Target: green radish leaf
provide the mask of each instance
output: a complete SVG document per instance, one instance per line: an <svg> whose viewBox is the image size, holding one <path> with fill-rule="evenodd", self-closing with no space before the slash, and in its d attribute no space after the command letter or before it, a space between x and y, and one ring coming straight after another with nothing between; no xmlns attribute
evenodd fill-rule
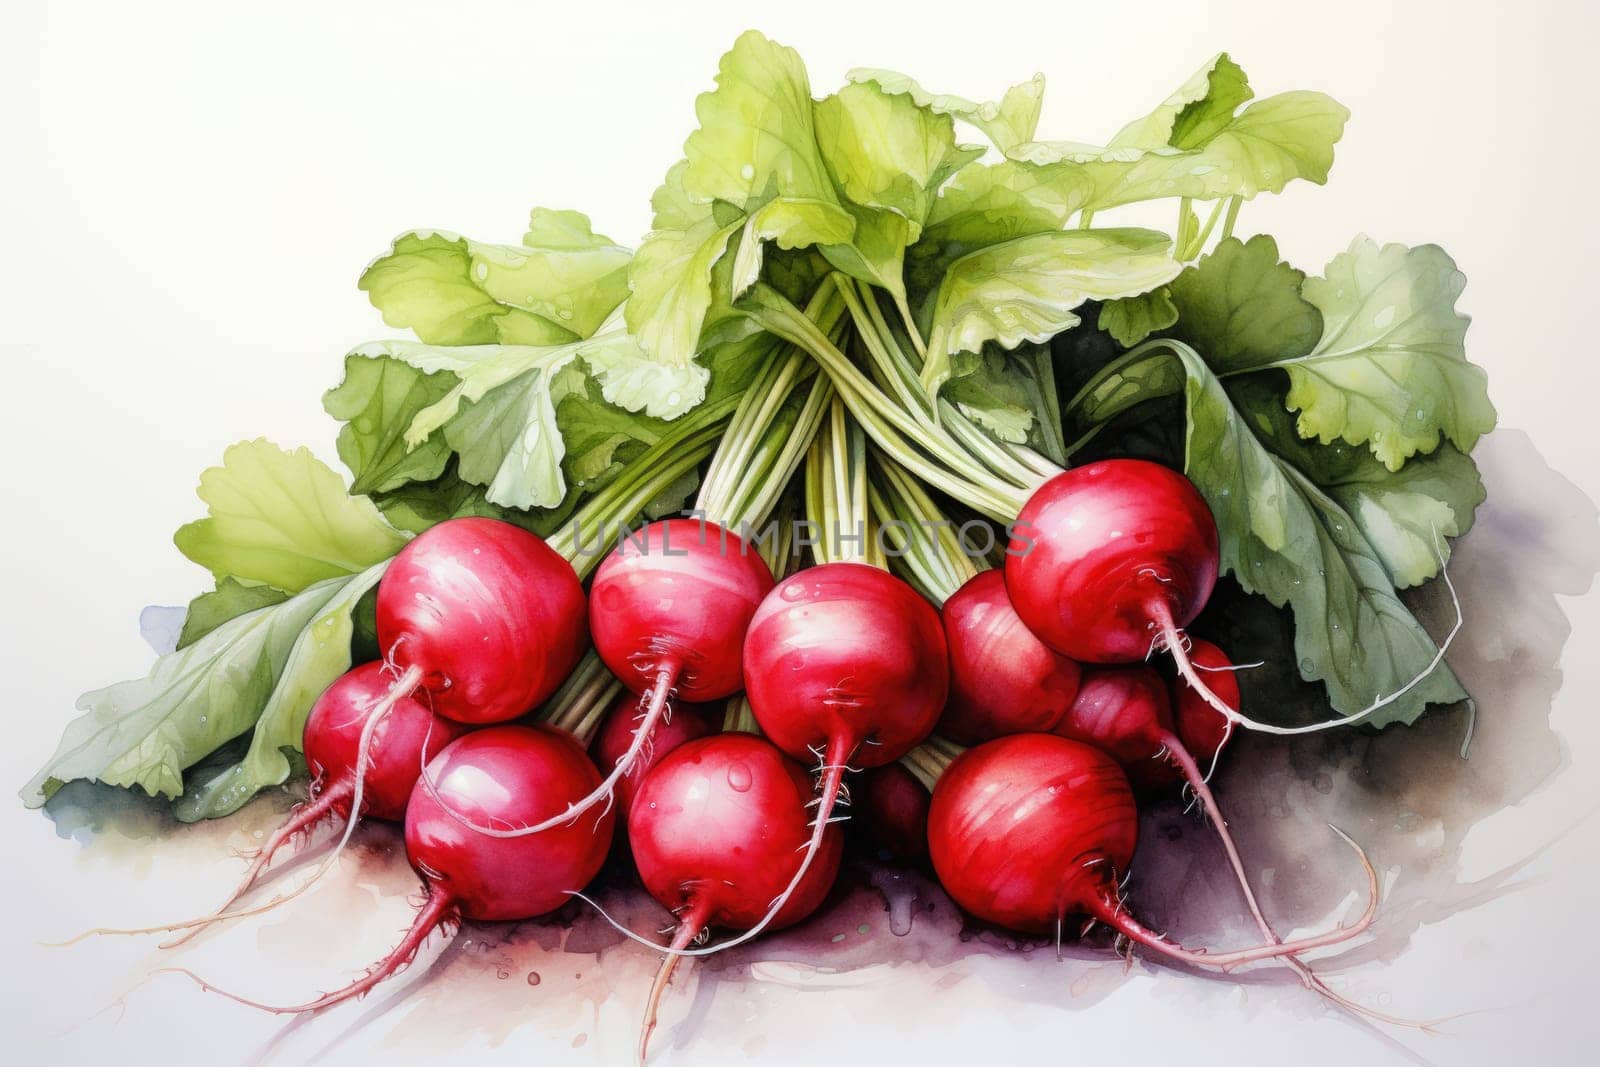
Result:
<svg viewBox="0 0 1600 1067"><path fill-rule="evenodd" d="M776 197L838 203L817 146L813 123L813 104L806 70L798 53L751 30L741 35L720 62L716 89L697 98L695 111L700 124L685 142L686 165L682 172L682 188L692 202L704 204L722 200L747 214Z"/></svg>
<svg viewBox="0 0 1600 1067"><path fill-rule="evenodd" d="M499 344L556 345L590 335L627 295L629 251L591 231L587 218L578 213L534 209L522 246L479 243L441 231L414 231L397 238L390 251L367 268L359 283L390 326L409 328L425 343L448 345Z"/></svg>
<svg viewBox="0 0 1600 1067"><path fill-rule="evenodd" d="M189 822L232 814L263 789L283 783L295 769L285 752L300 752L306 719L314 702L329 685L350 668L354 609L366 592L375 586L387 567L388 560L338 584L331 596L293 641L256 720L248 751L230 768L218 766L209 767L202 790L194 782L172 806L179 821ZM218 666L209 667L214 676Z"/></svg>
<svg viewBox="0 0 1600 1067"><path fill-rule="evenodd" d="M1367 444L1390 470L1398 470L1412 454L1433 450L1442 436L1467 453L1497 421L1482 369L1467 361L1463 342L1469 319L1454 308L1466 280L1439 246L1380 245L1363 236L1329 263L1324 277L1306 280L1305 298L1320 309L1324 322L1323 335L1311 353L1277 362L1290 377L1289 407L1299 411L1299 433L1326 442L1341 438L1353 444Z"/></svg>
<svg viewBox="0 0 1600 1067"><path fill-rule="evenodd" d="M1206 200L1237 196L1248 200L1261 193L1279 193L1292 179L1324 184L1333 161L1333 145L1340 139L1349 112L1330 98L1314 92L1289 92L1253 102L1202 144L1187 148L1092 147L1074 143L1034 143L1020 146L1011 152L1015 159L1074 172L1091 187L1083 206L1093 211L1142 201L1175 197Z"/></svg>
<svg viewBox="0 0 1600 1067"><path fill-rule="evenodd" d="M481 517L498 518L528 526L527 517L543 515L547 512L526 512L498 507L488 502L482 486L474 485L460 478L452 464L440 477L428 482L410 482L389 491L374 494L374 501L389 522L400 529L416 534L449 519L464 517Z"/></svg>
<svg viewBox="0 0 1600 1067"><path fill-rule="evenodd" d="M988 345L980 356L963 355L954 369L956 374L947 382L942 395L989 434L1008 443L1029 445L1059 463L1064 461L1063 448L1053 414L1056 399L1048 346L1023 345L1010 353Z"/></svg>
<svg viewBox="0 0 1600 1067"><path fill-rule="evenodd" d="M1277 606L1289 605L1295 617L1295 646L1303 678L1324 681L1334 710L1348 716L1407 684L1432 662L1438 647L1396 594L1383 559L1348 512L1297 469L1264 447L1248 427L1249 414L1237 410L1222 385L1199 359L1184 355L1189 423L1186 472L1206 498L1224 534L1222 565L1248 591L1261 594ZM1447 666L1441 663L1423 683L1365 721L1375 726L1414 721L1429 703L1452 703L1467 696ZM1271 399L1259 410L1273 411Z"/></svg>
<svg viewBox="0 0 1600 1067"><path fill-rule="evenodd" d="M77 704L83 715L68 725L55 754L20 793L27 806L39 807L66 782L83 779L144 791L151 796L177 798L184 790L183 772L232 739L250 732L270 709L274 719L273 737L293 735L287 743L298 748L299 737L283 725L304 716L317 695L349 666L350 610L363 592L377 582L388 561L359 573L319 581L280 603L255 609L221 624L186 647L158 659L148 676L84 694ZM273 761L264 754L251 768L232 777L254 785L250 793L271 784ZM288 761L278 752L284 777L288 774Z"/></svg>
<svg viewBox="0 0 1600 1067"><path fill-rule="evenodd" d="M1161 287L1140 295L1110 300L1102 305L1097 321L1098 328L1108 333L1123 347L1131 348L1152 334L1168 328L1178 321L1179 314L1167 287Z"/></svg>
<svg viewBox="0 0 1600 1067"><path fill-rule="evenodd" d="M449 371L459 382L442 399L417 413L406 432L407 443L419 446L438 430L459 457L462 478L487 487L489 502L511 508L556 507L567 493L560 465L566 449L556 421L555 406L560 398L555 389L561 371L578 358L581 344L544 347L489 345L446 347L398 341L370 343L355 350L357 356L395 359L426 373Z"/></svg>
<svg viewBox="0 0 1600 1067"><path fill-rule="evenodd" d="M1296 91L1252 102L1253 92L1243 71L1225 53L1214 57L1155 110L1121 129L1104 148L1076 142L1028 142L1006 150L1010 158L1071 172L1091 187L1082 206L1093 211L1141 201L1177 197L1205 200L1236 196L1247 199L1264 192L1278 193L1293 179L1324 183L1333 162L1333 147L1342 135L1349 111L1322 93Z"/></svg>
<svg viewBox="0 0 1600 1067"><path fill-rule="evenodd" d="M1034 138L1041 109L1045 83L1042 74L1011 87L998 102L975 102L955 95L931 93L905 74L880 69L856 68L847 73L848 81L858 85L874 85L885 94L906 97L919 107L936 114L957 118L981 130L1002 153Z"/></svg>
<svg viewBox="0 0 1600 1067"><path fill-rule="evenodd" d="M746 220L734 257L729 296L735 301L760 279L763 250L768 241L775 242L779 248L788 250L845 243L853 237L855 218L837 203L777 197L757 209Z"/></svg>
<svg viewBox="0 0 1600 1067"><path fill-rule="evenodd" d="M851 276L892 293L898 302L907 299L903 276L905 248L918 239L938 186L981 154L981 149L955 145L952 119L917 104L907 95L892 95L869 83L850 85L815 105L816 137L830 175L845 197L845 206L855 220L854 233L847 244L819 242L828 261Z"/></svg>
<svg viewBox="0 0 1600 1067"><path fill-rule="evenodd" d="M1298 437L1292 415L1283 404L1282 389L1260 377L1242 381L1230 390L1242 410L1248 413L1258 437L1276 456L1293 466L1348 513L1386 568L1392 584L1400 588L1416 586L1438 574L1441 558L1448 559L1450 539L1470 530L1475 510L1486 495L1476 467L1470 458L1446 442L1431 454L1414 456L1399 471L1391 471L1366 449L1340 441L1324 446Z"/></svg>
<svg viewBox="0 0 1600 1067"><path fill-rule="evenodd" d="M1153 112L1127 125L1107 143L1110 148L1160 149L1169 147L1188 149L1203 146L1225 129L1239 107L1254 96L1243 70L1225 53L1220 53L1199 70Z"/></svg>
<svg viewBox="0 0 1600 1067"><path fill-rule="evenodd" d="M609 343L586 346L582 355L607 404L632 412L641 412L654 419L672 420L688 412L704 401L711 374L698 360L682 367L653 361L632 337L619 333Z"/></svg>
<svg viewBox="0 0 1600 1067"><path fill-rule="evenodd" d="M208 506L208 517L182 526L173 539L185 556L211 570L218 579L231 577L245 584L266 584L293 594L321 580L356 574L393 555L405 542L405 537L388 524L367 497L347 495L342 479L304 448L288 452L263 439L235 443L225 451L222 465L202 472L198 494Z"/></svg>
<svg viewBox="0 0 1600 1067"><path fill-rule="evenodd" d="M1230 237L1176 278L1169 288L1178 313L1178 335L1199 350L1216 373L1225 375L1268 367L1282 360L1298 358L1312 351L1323 331L1323 316L1316 306L1301 295L1305 274L1280 261L1277 244L1269 235L1258 235L1245 242Z"/></svg>
<svg viewBox="0 0 1600 1067"><path fill-rule="evenodd" d="M450 448L441 435L433 434L413 448L407 444L404 434L418 413L440 400L459 383L450 372L426 374L400 361L347 355L342 383L324 394L323 405L328 414L345 424L338 435L338 454L353 476L352 493L365 494L386 491L411 481L427 482L441 475L450 457Z"/></svg>
<svg viewBox="0 0 1600 1067"><path fill-rule="evenodd" d="M937 185L978 154L955 145L952 119L913 102L909 96L887 94L874 84L853 84L815 104L816 139L830 175L846 199L861 207L894 213L907 221L909 241L915 241L927 216Z"/></svg>
<svg viewBox="0 0 1600 1067"><path fill-rule="evenodd" d="M1021 237L1062 230L1086 202L1093 189L1089 180L1072 168L1050 168L1009 160L990 165L971 165L957 172L931 205L924 233L913 254L930 274L971 251Z"/></svg>
<svg viewBox="0 0 1600 1067"><path fill-rule="evenodd" d="M688 203L670 191L682 192L680 183L686 163L676 165L656 198L658 204L656 229L644 240L630 267L630 294L625 311L627 327L654 361L670 367L688 367L698 350L702 328L712 303L712 271L743 224L742 217L730 223L719 223L709 210L691 220L684 215ZM663 222L680 224L664 227Z"/></svg>
<svg viewBox="0 0 1600 1067"><path fill-rule="evenodd" d="M230 576L218 581L215 589L201 594L193 599L188 606L176 647L180 649L188 647L222 624L248 612L280 603L288 598L288 594L271 586L243 584Z"/></svg>
<svg viewBox="0 0 1600 1067"><path fill-rule="evenodd" d="M922 381L932 396L952 372L952 357L963 352L978 353L988 341L1011 349L1025 341L1039 343L1079 322L1075 309L1090 299L1110 299L1142 293L1172 280L1182 267L1171 258L1171 241L1166 235L1146 230L1106 229L1037 234L981 249L951 264L937 294Z"/></svg>

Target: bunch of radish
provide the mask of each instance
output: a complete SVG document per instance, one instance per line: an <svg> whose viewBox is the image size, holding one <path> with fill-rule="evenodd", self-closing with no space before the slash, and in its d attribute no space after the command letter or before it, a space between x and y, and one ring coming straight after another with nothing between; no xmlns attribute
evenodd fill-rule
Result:
<svg viewBox="0 0 1600 1067"><path fill-rule="evenodd" d="M921 480L873 446L830 375L817 373L801 347L775 353L732 417L690 516L651 521L621 539L582 588L584 554L495 519L449 519L415 538L392 560L377 589L377 627L383 660L357 666L324 693L305 723L312 796L268 841L237 891L211 915L159 928L186 931L266 910L299 893L333 863L337 847L303 886L262 906L232 909L284 845L329 816L345 819L344 844L361 818L403 820L406 852L426 891L412 927L384 960L347 987L293 1006L225 996L275 1012L319 1011L361 994L409 962L432 930L457 923L533 919L582 897L619 836L644 889L675 917L667 944L614 925L665 955L646 1002L638 1054L645 1059L661 999L681 959L725 950L803 920L825 903L841 865L840 822L854 774L873 833L895 854L928 863L950 897L977 920L1059 939L1069 920L1103 923L1131 942L1183 965L1225 969L1281 959L1311 988L1344 1005L1297 956L1357 937L1374 918L1378 884L1368 864L1368 908L1355 924L1282 942L1264 918L1207 778L1236 723L1246 723L1228 656L1182 632L1205 605L1218 575L1218 534L1201 496L1181 475L1146 461L1114 459L1040 478L1018 515L1002 568L955 549L948 537L889 561L882 536L893 518L941 516ZM1213 821L1262 941L1217 953L1179 945L1141 924L1122 896L1137 837L1137 797L1186 787ZM743 531L773 513L792 477L801 483L813 564L774 579L794 558L787 545L751 545ZM1160 651L1178 666L1170 682L1144 661Z"/></svg>

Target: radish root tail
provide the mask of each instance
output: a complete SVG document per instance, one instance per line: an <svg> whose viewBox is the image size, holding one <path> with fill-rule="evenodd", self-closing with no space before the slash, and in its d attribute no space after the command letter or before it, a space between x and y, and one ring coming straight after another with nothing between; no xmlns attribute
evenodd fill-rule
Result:
<svg viewBox="0 0 1600 1067"><path fill-rule="evenodd" d="M1348 941L1364 933L1374 921L1379 901L1379 885L1376 871L1360 846L1341 829L1329 827L1356 852L1367 878L1368 902L1363 914L1352 924L1338 924L1332 931L1287 942L1275 941L1235 951L1218 953L1187 949L1143 925L1122 909L1114 891L1108 891L1098 904L1095 916L1130 939L1177 961L1195 966L1216 968L1226 972L1246 964L1295 955Z"/></svg>
<svg viewBox="0 0 1600 1067"><path fill-rule="evenodd" d="M1308 734L1356 724L1395 702L1426 680L1444 661L1445 656L1462 627L1464 616L1459 596L1449 574L1442 547L1438 543L1438 534L1435 528L1434 536L1440 561L1440 574L1450 595L1455 613L1454 623L1427 666L1389 696L1380 696L1362 710L1333 720L1289 727L1260 722L1246 717L1215 694L1204 681L1188 656L1185 638L1173 619L1170 606L1163 598L1154 598L1149 605L1150 618L1158 626L1157 644L1171 655L1183 679L1210 706L1219 712L1228 722L1254 731L1281 736Z"/></svg>
<svg viewBox="0 0 1600 1067"><path fill-rule="evenodd" d="M445 892L435 889L431 893L403 938L390 954L368 971L364 976L344 987L302 1004L290 1006L271 1005L223 990L186 968L169 967L157 969L154 973L174 973L184 975L199 985L204 991L216 993L238 1003L274 1014L302 1014L321 1011L363 995L380 982L406 967L435 928L452 921L455 913L455 904Z"/></svg>
<svg viewBox="0 0 1600 1067"><path fill-rule="evenodd" d="M683 951L699 936L704 927L709 909L701 900L695 900L689 907L680 920L675 936L669 947L670 951L665 955L652 984L641 1026L638 1049L638 1064L642 1067L647 1063L650 1038L657 1026L660 1003Z"/></svg>
<svg viewBox="0 0 1600 1067"><path fill-rule="evenodd" d="M140 928L96 928L49 947L65 947L97 935L133 935L182 931L186 932L161 944L161 948L175 947L214 923L263 914L297 897L319 881L331 868L351 838L363 810L366 772L373 737L379 724L399 701L414 692L422 679L422 670L414 665L400 675L386 696L376 705L364 724L360 737L352 786L345 788L336 782L290 817L260 849L244 877L229 897L211 914L194 919ZM266 869L276 851L291 838L323 818L348 794L350 814L338 843L312 874L294 889L258 906L232 911L226 910L248 891Z"/></svg>

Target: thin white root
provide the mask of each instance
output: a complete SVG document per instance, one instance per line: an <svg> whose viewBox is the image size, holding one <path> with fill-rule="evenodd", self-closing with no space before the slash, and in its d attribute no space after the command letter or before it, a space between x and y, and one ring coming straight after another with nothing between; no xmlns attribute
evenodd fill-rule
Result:
<svg viewBox="0 0 1600 1067"><path fill-rule="evenodd" d="M1459 595L1451 579L1441 550L1440 574L1449 592L1455 612L1455 622L1428 665L1404 685L1388 696L1381 696L1361 711L1337 719L1291 727L1265 723L1248 718L1219 698L1204 682L1185 651L1186 638L1176 625L1164 601L1157 601L1151 606L1161 631L1158 641L1171 655L1183 678L1198 695L1233 724L1258 732L1281 736L1294 736L1354 725L1395 702L1424 681L1444 662L1445 655L1462 627L1464 617Z"/></svg>

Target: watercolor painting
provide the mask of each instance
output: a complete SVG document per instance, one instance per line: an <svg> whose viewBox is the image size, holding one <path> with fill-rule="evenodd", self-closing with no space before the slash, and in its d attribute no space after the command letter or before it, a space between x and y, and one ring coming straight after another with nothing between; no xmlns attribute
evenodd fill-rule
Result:
<svg viewBox="0 0 1600 1067"><path fill-rule="evenodd" d="M1554 175L1499 140L1540 100L1524 146L1588 125L1569 71L1597 36L1586 11L1530 27L1489 6L1371 13L1373 34L1335 33L1393 58L1407 41L1440 44L1413 68L1338 57L1260 3L1091 14L997 3L972 38L876 12L698 12L564 13L573 46L541 66L551 26L529 8L228 14L179 6L160 27L50 4L20 20L16 134L37 213L6 276L21 309L6 338L30 401L8 430L25 500L10 643L20 686L7 823L16 872L7 1023L27 1053L157 1063L801 1063L838 1055L937 1063L1077 1057L1426 1063L1580 1062L1593 969L1600 730L1590 712L1600 538L1577 283L1596 211L1577 189L1594 141L1580 138ZM1514 187L1568 229L1507 219L1487 194ZM1092 29L1096 57L1039 42ZM1477 83L1466 56L1504 60ZM134 73L122 40L149 48Z"/></svg>

